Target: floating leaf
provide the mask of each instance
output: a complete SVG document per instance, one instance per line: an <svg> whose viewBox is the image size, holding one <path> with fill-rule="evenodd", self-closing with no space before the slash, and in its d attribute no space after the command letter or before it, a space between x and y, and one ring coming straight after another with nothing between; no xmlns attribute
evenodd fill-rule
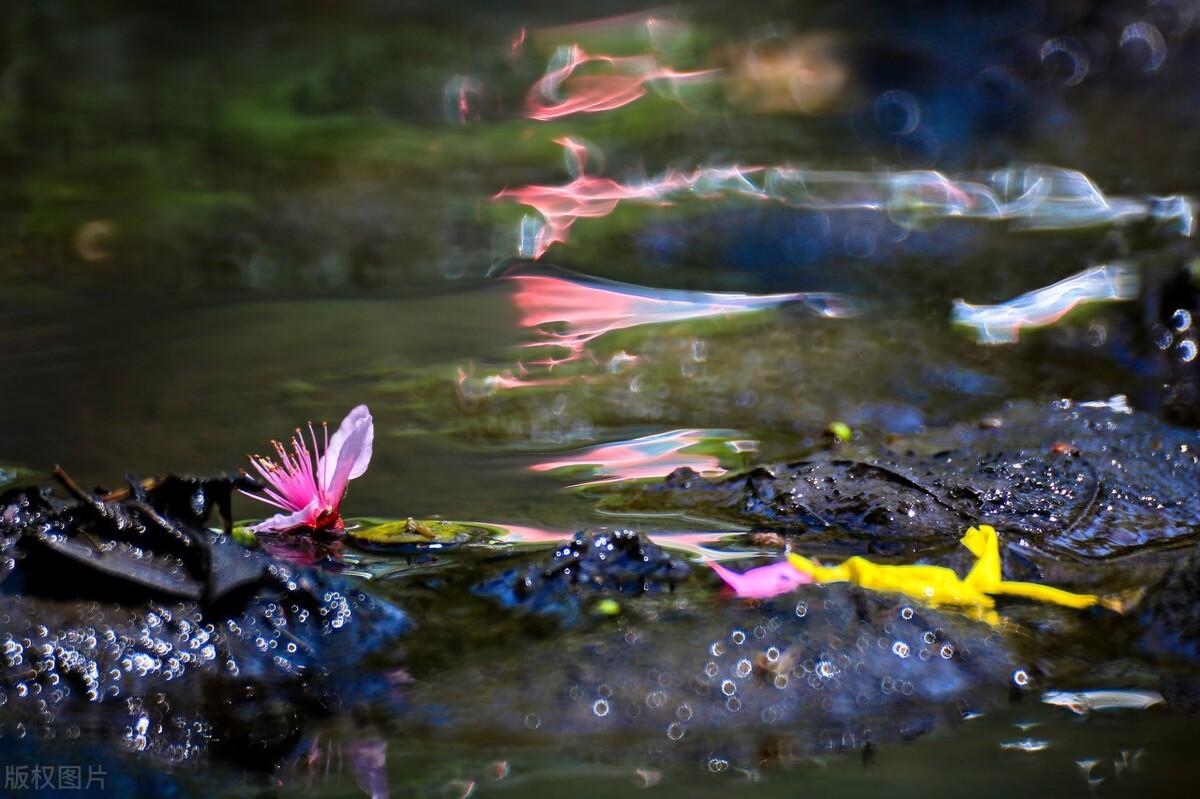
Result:
<svg viewBox="0 0 1200 799"><path fill-rule="evenodd" d="M258 546L258 540L256 534L246 525L236 525L231 529L232 538L238 543L248 548L252 548Z"/></svg>
<svg viewBox="0 0 1200 799"><path fill-rule="evenodd" d="M416 520L411 517L403 521L395 520L361 519L347 524L347 535L356 544L365 548L417 548L454 546L469 542L494 539L497 532L492 528L442 520Z"/></svg>

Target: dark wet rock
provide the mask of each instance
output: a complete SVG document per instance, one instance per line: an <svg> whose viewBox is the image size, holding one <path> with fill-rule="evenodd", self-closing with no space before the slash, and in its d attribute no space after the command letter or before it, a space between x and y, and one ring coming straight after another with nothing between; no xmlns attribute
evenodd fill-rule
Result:
<svg viewBox="0 0 1200 799"><path fill-rule="evenodd" d="M506 607L522 608L531 612L576 617L583 600L596 597L603 593L632 595L663 590L672 591L677 583L688 576L690 569L687 563L633 531L581 532L555 550L546 563L526 568L510 570L475 587L475 593L495 598Z"/></svg>
<svg viewBox="0 0 1200 799"><path fill-rule="evenodd" d="M1200 665L1200 555L1194 552L1174 565L1160 581L1148 590L1146 598L1139 608L1141 635L1140 643L1143 650L1161 658L1178 660Z"/></svg>
<svg viewBox="0 0 1200 799"><path fill-rule="evenodd" d="M1007 701L1023 666L1013 636L957 614L922 608L899 597L868 592L847 585L811 586L764 603L720 602L683 586L676 594L646 594L627 602L629 613L559 636L525 640L519 649L500 639L472 641L473 663L455 667L439 663L436 680L417 675L410 696L432 735L557 741L596 756L612 756L656 766L680 761L756 769L766 761L862 747L869 742L909 739L962 718L964 712Z"/></svg>
<svg viewBox="0 0 1200 799"><path fill-rule="evenodd" d="M1161 691L1170 707L1193 713L1200 713L1200 675L1196 672L1200 661L1200 551L1194 549L1189 555L1177 561L1158 582L1149 588L1136 616L1138 635L1136 643L1138 649L1157 663Z"/></svg>
<svg viewBox="0 0 1200 799"><path fill-rule="evenodd" d="M85 740L108 741L157 760L176 762L211 753L252 767L269 769L296 747L308 719L375 695L370 673L360 671L360 660L408 628L404 614L335 576L282 563L203 527L211 507L226 511L233 481L176 478L140 484L101 497L83 492L63 475L58 476L75 501L66 502L39 488L12 489L0 497L0 736L28 734L47 739L74 731Z"/></svg>
<svg viewBox="0 0 1200 799"><path fill-rule="evenodd" d="M660 483L621 489L603 499L607 507L626 511L685 512L750 526L805 535L814 545L863 554L918 552L952 546L970 524L987 523L1036 550L1097 558L1185 543L1200 530L1200 505L1194 496L1200 481L1200 434L1165 424L1114 403L1109 407L1019 405L1007 412L999 425L967 425L910 442L908 450L886 449L876 457L849 459L827 456L769 467L718 479L707 479L681 468Z"/></svg>

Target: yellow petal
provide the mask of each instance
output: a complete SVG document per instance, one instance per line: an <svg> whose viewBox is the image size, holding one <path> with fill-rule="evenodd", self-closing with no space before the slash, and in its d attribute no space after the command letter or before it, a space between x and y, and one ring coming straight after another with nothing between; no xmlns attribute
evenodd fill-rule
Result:
<svg viewBox="0 0 1200 799"><path fill-rule="evenodd" d="M1078 594L1055 588L1027 582L1010 582L1006 581L1001 583L988 593L1019 596L1073 608L1086 608L1100 603L1100 598L1094 595Z"/></svg>
<svg viewBox="0 0 1200 799"><path fill-rule="evenodd" d="M817 583L850 581L870 590L901 593L932 605L948 605L989 608L994 604L990 597L960 580L954 571L946 567L922 565L879 565L856 556L835 567L824 567L798 555L790 554L788 558L793 567L812 576Z"/></svg>
<svg viewBox="0 0 1200 799"><path fill-rule="evenodd" d="M904 594L930 605L954 606L968 611L969 615L996 625L1000 618L991 610L994 606L993 594L1014 595L1074 608L1085 608L1101 602L1097 596L1072 593L1059 589L1032 583L1003 581L998 536L991 526L981 525L969 529L960 542L978 558L965 579L947 567L924 565L880 565L856 556L837 566L822 566L817 562L795 554L788 554L788 560L795 569L812 576L817 583L852 582L869 590Z"/></svg>
<svg viewBox="0 0 1200 799"><path fill-rule="evenodd" d="M978 559L964 580L978 591L988 591L1002 581L998 536L992 526L982 525L970 528L961 540L962 544L975 555Z"/></svg>

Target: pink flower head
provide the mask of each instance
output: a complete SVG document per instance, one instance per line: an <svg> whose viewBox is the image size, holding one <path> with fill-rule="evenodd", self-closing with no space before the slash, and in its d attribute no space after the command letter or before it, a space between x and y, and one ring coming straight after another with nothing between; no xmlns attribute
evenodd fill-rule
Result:
<svg viewBox="0 0 1200 799"><path fill-rule="evenodd" d="M310 422L311 451L300 428L291 440L292 452L287 451L281 442L272 441L279 459L278 463L261 456L251 456L249 460L267 484L261 495L245 492L247 496L279 508L282 512L250 528L253 532L282 532L304 527L339 532L344 529L339 507L350 480L361 476L369 466L373 444L373 419L366 405L360 405L351 410L331 438L325 425L323 452Z"/></svg>
<svg viewBox="0 0 1200 799"><path fill-rule="evenodd" d="M812 576L796 569L789 562L785 561L757 568L739 574L711 561L709 565L734 592L739 597L744 598L765 599L790 592L800 585L814 582Z"/></svg>

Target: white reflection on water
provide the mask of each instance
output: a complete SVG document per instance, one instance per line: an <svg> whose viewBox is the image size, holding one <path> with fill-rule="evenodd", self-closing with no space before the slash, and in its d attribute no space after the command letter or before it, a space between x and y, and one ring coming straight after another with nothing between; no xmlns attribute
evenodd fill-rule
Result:
<svg viewBox="0 0 1200 799"><path fill-rule="evenodd" d="M1137 274L1128 266L1116 264L1090 268L1049 286L1029 292L1006 302L994 305L973 305L961 299L955 300L952 311L952 320L956 323L973 329L978 340L985 344L1005 344L1017 342L1021 329L1050 325L1080 304L1085 303L1126 300L1135 297L1139 288Z"/></svg>
<svg viewBox="0 0 1200 799"><path fill-rule="evenodd" d="M1050 691L1043 694L1042 701L1047 704L1066 708L1079 715L1084 715L1094 710L1121 709L1136 709L1140 710L1164 704L1165 700L1159 692L1151 690L1111 690L1061 691Z"/></svg>
<svg viewBox="0 0 1200 799"><path fill-rule="evenodd" d="M871 210L886 213L896 224L911 226L938 219L960 218L1011 222L1015 227L1027 229L1073 229L1149 220L1161 223L1180 235L1190 236L1194 226L1194 202L1184 196L1109 197L1081 171L1041 165L1010 166L981 177L967 176L952 178L934 170L865 172L810 170L790 166L728 165L699 167L689 172L672 169L647 180L626 182L580 173L564 185L532 185L500 191L493 199L509 199L537 210L541 221L527 216L520 227L520 254L538 259L555 243L566 243L570 229L578 219L607 217L623 202L666 206L686 199L712 201L735 197L750 198L798 208L826 210Z"/></svg>

